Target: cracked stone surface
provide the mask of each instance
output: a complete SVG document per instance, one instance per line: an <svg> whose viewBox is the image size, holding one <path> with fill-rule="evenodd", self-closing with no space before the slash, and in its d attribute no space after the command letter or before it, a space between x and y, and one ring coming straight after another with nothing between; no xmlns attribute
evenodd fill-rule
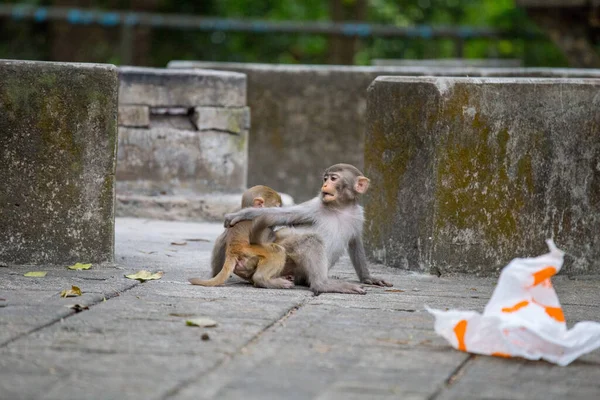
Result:
<svg viewBox="0 0 600 400"><path fill-rule="evenodd" d="M367 295L313 294L302 286L291 290L261 290L233 277L224 287L206 288L189 285L186 278L209 275L210 250L222 227L216 223L189 223L120 218L116 220L116 266L94 266L89 271L72 271L62 267L34 267L0 268L0 399L53 399L76 398L103 399L386 399L593 399L600 393L600 351L594 351L564 368L541 362L476 356L456 351L433 332L433 320L423 306L482 310L494 289L495 279L458 276L444 278L405 272L379 265L371 265L372 273L394 282L394 288L367 287ZM570 327L579 320L599 320L600 280L596 277L574 280L559 276L553 280ZM140 269L165 272L161 280L140 283L123 277ZM356 280L348 258L343 258L329 274L340 279ZM218 321L217 328L187 327L185 319L202 316ZM60 291L78 285L84 293L81 297L59 298ZM48 271L46 278L26 278L23 273L34 270ZM69 307L76 303L90 308L79 313Z"/></svg>

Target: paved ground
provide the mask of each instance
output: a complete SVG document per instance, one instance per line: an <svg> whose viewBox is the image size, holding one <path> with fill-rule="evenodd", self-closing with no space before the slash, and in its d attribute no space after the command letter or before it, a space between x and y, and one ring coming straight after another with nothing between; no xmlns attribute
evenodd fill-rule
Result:
<svg viewBox="0 0 600 400"><path fill-rule="evenodd" d="M373 272L395 283L393 288L369 287L366 296L326 294L317 297L304 288L289 290L257 289L235 279L225 287L205 288L188 285L188 277L208 274L211 242L222 230L219 224L199 224L128 219L118 219L116 232L118 267L79 271L34 267L14 269L0 268L0 400L25 399L385 399L600 399L600 350L585 356L564 369L544 362L474 356L456 351L433 333L433 321L422 306L483 310L496 280L465 277L441 278L409 274L381 266L372 266ZM600 320L600 279L572 280L560 276L554 281L570 326L578 320ZM122 276L143 268L166 272L161 280L141 284ZM186 327L185 320L192 316L207 316L219 322L215 328ZM331 272L335 277L352 280L356 278L346 258ZM73 285L79 286L85 294L79 298L59 298L59 292ZM27 278L22 275L30 270L48 270L46 278ZM75 304L90 306L78 314L68 306ZM186 245L170 244L185 241Z"/></svg>

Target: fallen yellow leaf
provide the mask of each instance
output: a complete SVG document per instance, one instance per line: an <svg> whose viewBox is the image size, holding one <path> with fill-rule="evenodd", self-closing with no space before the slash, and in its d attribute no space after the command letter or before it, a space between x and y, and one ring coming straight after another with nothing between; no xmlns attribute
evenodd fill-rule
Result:
<svg viewBox="0 0 600 400"><path fill-rule="evenodd" d="M186 325L188 326L209 327L213 327L217 326L217 322L209 318L192 318L194 319L190 319L186 320Z"/></svg>
<svg viewBox="0 0 600 400"><path fill-rule="evenodd" d="M149 280L155 280L159 279L163 276L163 272L162 271L155 273L145 270L141 270L134 274L125 275L125 277L131 279L138 280L142 282Z"/></svg>
<svg viewBox="0 0 600 400"><path fill-rule="evenodd" d="M69 266L66 268L73 270L86 270L90 269L92 265L91 263L89 264L76 263L76 264Z"/></svg>
<svg viewBox="0 0 600 400"><path fill-rule="evenodd" d="M32 271L24 274L25 277L45 277L47 274L47 272L45 271Z"/></svg>
<svg viewBox="0 0 600 400"><path fill-rule="evenodd" d="M61 290L60 296L63 297L74 297L83 295L79 287L73 285L71 289L66 289L62 291Z"/></svg>
<svg viewBox="0 0 600 400"><path fill-rule="evenodd" d="M185 242L171 242L171 246L172 245L182 246L187 245L187 242L183 241Z"/></svg>

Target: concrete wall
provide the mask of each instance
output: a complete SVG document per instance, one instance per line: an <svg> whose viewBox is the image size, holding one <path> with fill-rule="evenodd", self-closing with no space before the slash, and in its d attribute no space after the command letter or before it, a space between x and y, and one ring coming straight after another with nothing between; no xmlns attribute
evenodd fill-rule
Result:
<svg viewBox="0 0 600 400"><path fill-rule="evenodd" d="M522 66L522 61L519 59L480 59L449 58L445 59L372 59L372 65L379 66L403 66L422 67L445 68L461 68L465 67L486 68L518 68Z"/></svg>
<svg viewBox="0 0 600 400"><path fill-rule="evenodd" d="M117 173L117 215L167 219L196 219L221 220L224 214L239 208L240 196L247 186L248 132L250 124L250 111L246 104L246 76L238 73L204 70L183 70L123 67L119 71L120 82L119 97L119 143Z"/></svg>
<svg viewBox="0 0 600 400"><path fill-rule="evenodd" d="M117 131L117 103L118 83L116 67L107 65L52 63L2 60L0 67L0 264L66 264L76 262L112 262L114 257L114 180Z"/></svg>
<svg viewBox="0 0 600 400"><path fill-rule="evenodd" d="M459 272L494 275L514 257L535 255L548 251L543 240L553 238L558 246L568 252L564 270L568 274L600 274L600 105L600 81L579 79L491 79L380 77L369 87L368 96L365 172L371 179L372 190L366 198L365 242L370 256L391 266L440 274Z"/></svg>
<svg viewBox="0 0 600 400"><path fill-rule="evenodd" d="M247 139L250 120L249 110L246 106L246 79L244 75L228 72L201 70L176 70L123 67L119 69L120 84L119 93L119 144L117 174L118 193L161 194L203 193L213 191L235 193L246 189L247 163Z"/></svg>
<svg viewBox="0 0 600 400"><path fill-rule="evenodd" d="M312 198L320 187L322 171L331 164L345 162L363 168L364 136L366 125L366 89L376 77L382 75L483 76L600 77L600 70L531 68L491 69L465 68L381 67L320 66L256 64L180 61L171 61L169 68L209 68L247 73L248 85L248 104L252 111L252 126L249 143L248 185L266 184L292 195L297 202Z"/></svg>

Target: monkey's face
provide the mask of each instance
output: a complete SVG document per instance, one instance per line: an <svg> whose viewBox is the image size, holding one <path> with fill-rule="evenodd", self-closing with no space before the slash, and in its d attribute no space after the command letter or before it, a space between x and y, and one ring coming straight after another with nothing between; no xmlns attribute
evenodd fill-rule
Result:
<svg viewBox="0 0 600 400"><path fill-rule="evenodd" d="M330 203L336 201L338 198L339 189L340 175L333 173L325 173L323 180L323 184L321 190L321 198L324 203Z"/></svg>
<svg viewBox="0 0 600 400"><path fill-rule="evenodd" d="M321 199L324 204L348 204L356 201L358 195L363 194L367 191L369 184L369 179L363 176L357 168L347 164L337 164L327 169L323 176L323 185L321 191Z"/></svg>

